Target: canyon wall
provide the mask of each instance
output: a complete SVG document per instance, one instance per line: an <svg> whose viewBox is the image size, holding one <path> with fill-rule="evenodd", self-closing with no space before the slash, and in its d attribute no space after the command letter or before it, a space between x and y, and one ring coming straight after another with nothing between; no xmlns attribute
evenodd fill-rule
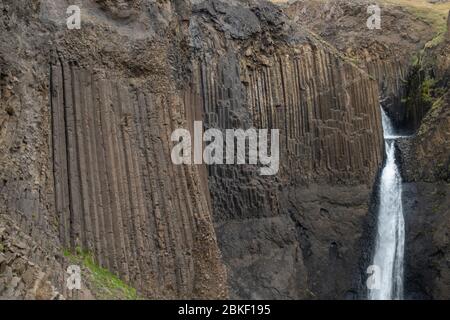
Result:
<svg viewBox="0 0 450 320"><path fill-rule="evenodd" d="M402 166L404 208L406 225L405 298L422 299L449 299L448 266L448 238L449 214L448 175L450 171L448 166L450 150L448 143L448 120L449 49L448 44L449 34L436 29L436 25L431 22L427 13L411 7L401 7L394 4L378 3L381 8L381 30L367 30L364 25L368 17L366 10L368 5L375 2L330 0L320 4L314 1L299 1L284 9L288 14L335 46L349 57L356 59L357 63L379 82L380 102L393 120L400 134L412 136L399 141L398 161Z"/></svg>
<svg viewBox="0 0 450 320"><path fill-rule="evenodd" d="M316 1L296 1L285 9L286 13L300 24L311 30L331 44L348 57L352 59L379 82L380 96L380 102L389 115L396 127L409 134L417 129L422 118L428 110L427 106L420 103L407 106L406 97L409 93L408 75L417 61L417 53L424 47L427 42L436 36L436 27L426 13L412 6L401 6L397 4L380 1L357 0L353 1L339 0L327 0L322 2ZM368 29L367 22L369 17L368 8L373 5L378 5L380 9L380 29Z"/></svg>
<svg viewBox="0 0 450 320"><path fill-rule="evenodd" d="M416 134L410 138L402 141L399 146L399 160L402 164L403 186L404 191L407 240L405 274L406 288L410 298L427 299L448 299L450 295L449 253L450 205L450 145L449 141L450 125L450 94L449 90L450 76L450 62L448 52L450 52L450 39L447 31L447 38L434 47L426 48L420 58L420 65L410 74L411 80L409 106L417 105L418 100L427 104L428 111L421 122Z"/></svg>
<svg viewBox="0 0 450 320"><path fill-rule="evenodd" d="M258 298L281 299L354 298L358 296L364 272L360 262L370 256L368 240L363 237L365 225L372 220L369 208L373 185L383 157L382 135L378 96L378 84L362 70L311 33L298 27L283 14L279 8L268 2L258 1L243 3L219 1L207 1L195 6L190 29L197 63L194 68L192 83L198 83L206 127L231 128L257 128L280 129L280 173L275 177L261 177L253 166L209 166L209 182L217 234L224 261L228 268L231 298Z"/></svg>
<svg viewBox="0 0 450 320"><path fill-rule="evenodd" d="M384 152L379 104L383 103L397 122L421 128L416 139L400 145L402 169L404 173L408 231L407 279L411 296L440 298L448 296L448 148L448 93L427 108L401 100L407 95L411 56L431 33L429 26L396 6L385 19L386 33L375 31L367 36L365 6L368 2L328 1L325 9L313 6L315 2L299 2L283 10L268 1L191 1L74 1L82 7L82 29L69 30L66 26L67 1L17 1L0 3L0 113L0 297L56 299L105 298L84 267L83 290L75 294L65 288L66 270L73 255L85 255L136 289L143 298L350 299L364 297L365 268L371 260L375 226L377 179ZM175 128L193 129L193 121L203 121L205 128L280 129L280 170L275 176L260 176L258 165L174 166L170 160L171 134ZM449 88L445 68L434 68L441 88ZM440 47L438 62L447 66L448 47ZM314 14L304 14L304 4ZM111 298L127 298L120 294Z"/></svg>
<svg viewBox="0 0 450 320"><path fill-rule="evenodd" d="M0 163L1 168L0 218L0 297L52 297L63 291L65 267L57 229L57 217L52 207L53 191L51 176L51 161L49 143L51 138L48 87L49 79L46 75L49 68L45 58L48 54L43 44L45 36L35 38L34 45L43 46L41 50L32 51L32 41L25 40L34 37L36 33L33 29L38 27L39 3L35 2L31 3L23 1L3 1L0 5L0 24L1 32L0 63L1 106ZM24 19L30 19L30 24L24 23ZM19 40L22 36L23 42Z"/></svg>
<svg viewBox="0 0 450 320"><path fill-rule="evenodd" d="M183 120L190 105L177 100L178 96L154 95L137 89L132 90L115 81L95 78L91 72L65 62L52 66L51 72L53 151L55 191L55 207L59 220L61 242L64 247L71 248L81 247L94 255L99 263L139 289L148 297L199 297L224 293L225 289L222 285L223 277L210 214L207 196L200 172L205 167L187 166L173 166L170 157L170 136L174 128L175 119Z"/></svg>
<svg viewBox="0 0 450 320"><path fill-rule="evenodd" d="M38 265L43 274L41 283L48 281L64 298L82 298L86 295L72 297L65 285L66 269L70 262L63 252L92 256L98 268L105 268L136 288L140 295L151 298L223 298L227 296L226 275L217 245L204 166L173 166L170 157L170 134L174 128L194 120L195 108L182 87L186 59L184 54L185 18L190 14L189 1L127 2L81 1L76 3L82 8L81 30L66 28L66 12L69 2L35 1L30 5L20 1L8 1L1 4L2 46L0 54L2 89L1 175L2 179L1 206L2 232L8 237L2 240L1 256L2 280L0 295L24 296L23 290L31 292L28 298L39 298L58 295L54 294L34 294L26 287L34 285L23 268L16 268L12 258L18 255L24 260ZM16 227L28 235L21 252L12 245L4 245L13 233ZM83 286L93 287L87 277L83 277ZM43 249L28 248L29 243L35 243ZM93 290L94 297L102 298Z"/></svg>

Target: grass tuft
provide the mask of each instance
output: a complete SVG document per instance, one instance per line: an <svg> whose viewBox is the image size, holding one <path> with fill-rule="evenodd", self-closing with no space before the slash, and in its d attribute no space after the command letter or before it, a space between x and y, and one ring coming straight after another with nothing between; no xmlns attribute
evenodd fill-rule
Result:
<svg viewBox="0 0 450 320"><path fill-rule="evenodd" d="M64 256L68 258L73 263L81 264L91 272L91 282L95 287L97 295L99 295L101 299L115 299L136 300L140 299L135 288L128 285L115 275L108 270L98 265L95 261L91 253L82 250L78 246L73 254L69 249L64 249Z"/></svg>

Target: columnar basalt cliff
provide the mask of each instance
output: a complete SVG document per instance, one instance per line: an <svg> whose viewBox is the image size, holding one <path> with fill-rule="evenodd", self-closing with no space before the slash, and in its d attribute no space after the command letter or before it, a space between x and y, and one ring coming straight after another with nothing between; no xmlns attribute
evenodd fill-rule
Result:
<svg viewBox="0 0 450 320"><path fill-rule="evenodd" d="M336 47L342 53L351 58L372 76L379 81L381 103L396 125L404 131L410 133L419 127L420 122L428 109L418 103L414 108L405 108L408 74L415 59L415 54L431 39L435 36L436 31L433 22L424 11L414 7L406 8L388 1L376 1L358 0L354 1L336 0L328 0L326 1L297 1L286 8L285 12L300 24L308 28ZM368 29L367 22L369 15L367 8L372 5L378 5L380 9L380 29Z"/></svg>
<svg viewBox="0 0 450 320"><path fill-rule="evenodd" d="M156 298L223 298L227 296L226 277L213 227L204 167L175 167L170 160L170 135L174 128L194 119L193 107L178 86L183 69L183 16L190 11L188 2L123 2L83 1L83 27L79 30L68 30L65 25L67 2L35 1L31 7L16 1L1 2L2 28L9 31L2 34L1 60L2 94L2 177L1 214L14 220L7 225L6 235L11 234L15 223L43 247L44 254L36 255L26 250L20 253L24 258L41 266L46 279L66 298L71 297L65 286L66 269L69 262L63 255L64 250L92 256L98 266L106 268L137 289L142 296ZM12 245L1 254L2 274L5 254L7 272L0 288L0 294L22 294L18 288L33 284L25 279L26 275L9 266L11 257L17 254ZM23 40L14 43L14 27ZM91 286L86 277L84 284Z"/></svg>
<svg viewBox="0 0 450 320"><path fill-rule="evenodd" d="M265 0L141 0L25 1L7 0L0 3L0 249L0 298L54 299L111 298L145 298L352 299L365 297L366 267L371 261L375 227L377 180L384 156L380 104L386 108L398 126L418 134L400 143L398 157L405 180L404 186L407 229L406 276L408 297L447 298L449 290L448 257L448 102L448 37L412 58L434 34L430 24L398 6L387 7L382 30L366 31L367 1L301 1L281 7ZM204 129L280 129L280 171L274 176L260 176L258 165L174 165L171 160L171 133L179 127L193 131L194 121L203 121ZM66 287L68 264L82 264L83 290L73 292ZM82 6L81 30L66 27L67 7L74 4ZM98 271L115 280L98 278ZM112 289L102 282L120 283Z"/></svg>
<svg viewBox="0 0 450 320"><path fill-rule="evenodd" d="M445 299L449 297L448 288L448 240L447 234L449 217L448 206L448 165L450 150L448 143L448 62L449 19L447 18L447 32L442 30L441 10L446 14L445 7L433 8L402 7L379 1L381 9L381 29L369 31L365 28L367 1L345 1L331 0L323 3L312 1L298 1L285 9L287 13L334 45L348 56L353 58L374 77L380 82L380 102L392 117L399 133L412 136L399 142L398 160L402 166L404 208L405 212L406 228L405 294L407 298Z"/></svg>
<svg viewBox="0 0 450 320"><path fill-rule="evenodd" d="M54 177L56 202L55 208L59 221L61 243L68 248L80 247L94 255L99 264L109 269L150 297L203 297L223 294L225 290L221 283L220 263L210 216L207 196L200 172L205 167L175 166L170 161L170 136L175 127L173 119L183 119L187 108L192 107L174 98L144 92L139 89L132 90L115 81L97 79L91 72L66 63L53 65L51 72Z"/></svg>
<svg viewBox="0 0 450 320"><path fill-rule="evenodd" d="M190 30L193 37L194 54L198 56L193 82L201 82L200 91L207 126L223 128L240 127L272 128L280 129L280 149L281 169L277 177L259 177L253 167L210 166L209 183L213 201L215 224L224 261L228 266L231 298L355 298L361 283L359 265L364 251L363 226L370 220L369 207L371 192L382 158L383 147L377 83L366 73L308 31L299 28L282 13L280 9L268 2L249 2L245 5L220 1L208 1L195 6Z"/></svg>

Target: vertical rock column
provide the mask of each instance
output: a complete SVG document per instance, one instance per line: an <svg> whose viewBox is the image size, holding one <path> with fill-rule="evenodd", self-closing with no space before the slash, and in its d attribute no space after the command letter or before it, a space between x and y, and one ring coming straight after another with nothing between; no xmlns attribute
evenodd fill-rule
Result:
<svg viewBox="0 0 450 320"><path fill-rule="evenodd" d="M239 62L235 56L221 57L221 63L214 60L201 62L196 69L194 83L200 82L203 111L207 126L219 128L250 127L280 129L281 173L304 182L310 182L318 179L333 182L345 180L372 184L383 157L383 152L381 120L378 103L378 83L362 70L330 52L318 47L303 45L290 54L277 54L270 57L265 65L256 66L248 64L244 58Z"/></svg>
<svg viewBox="0 0 450 320"><path fill-rule="evenodd" d="M65 62L51 66L53 152L55 196L55 205L59 220L61 241L65 247L73 249L79 247L93 255L96 261L139 289L145 295L156 298L191 298L222 297L226 296L225 277L216 242L205 185L205 179L201 178L201 168L173 166L170 156L170 136L176 125L175 119L186 116L186 110L191 106L184 105L181 98L150 94L143 90L133 89L112 80L99 79L86 70Z"/></svg>

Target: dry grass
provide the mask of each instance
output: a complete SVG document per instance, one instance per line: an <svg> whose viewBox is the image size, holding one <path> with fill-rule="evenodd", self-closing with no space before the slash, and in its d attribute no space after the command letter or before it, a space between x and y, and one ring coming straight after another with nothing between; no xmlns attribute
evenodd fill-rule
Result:
<svg viewBox="0 0 450 320"><path fill-rule="evenodd" d="M446 29L446 24L448 13L450 9L450 2L444 3L436 3L434 4L430 3L426 0L381 0L382 3L397 5L407 8L409 11L419 18L429 23L434 27L437 32L444 32Z"/></svg>
<svg viewBox="0 0 450 320"><path fill-rule="evenodd" d="M436 3L434 4L430 3L426 0L379 0L373 2L379 2L381 3L401 6L406 8L419 18L422 19L431 24L435 27L437 31L441 31L445 29L447 16L450 9L450 2L442 3ZM289 0L271 0L272 2L277 3L287 3ZM308 0L311 1L318 1L323 2L323 0Z"/></svg>
<svg viewBox="0 0 450 320"><path fill-rule="evenodd" d="M436 35L427 46L434 46L444 38L444 34L446 31L447 23L447 19L450 9L450 2L432 4L426 0L378 0L373 1L386 5L385 11L390 5L403 7L419 19L429 24L433 28L436 33ZM289 2L287 0L271 0L272 2L281 4ZM325 0L310 0L309 1L322 2Z"/></svg>

